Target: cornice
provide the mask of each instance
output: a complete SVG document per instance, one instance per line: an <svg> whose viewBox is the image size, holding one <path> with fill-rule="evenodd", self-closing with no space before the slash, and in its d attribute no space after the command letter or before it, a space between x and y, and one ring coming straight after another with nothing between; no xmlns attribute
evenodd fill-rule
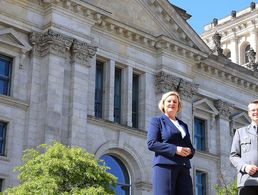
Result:
<svg viewBox="0 0 258 195"><path fill-rule="evenodd" d="M136 43L148 48L156 50L166 50L169 52L178 53L176 54L182 55L187 58L195 61L199 61L204 58L208 56L207 54L190 46L188 46L172 39L163 35L156 37L153 36L149 34L147 34L139 30L114 20L110 18L104 18L101 23L96 26L103 31L107 32L111 34L115 34L121 38L122 38L128 41Z"/></svg>
<svg viewBox="0 0 258 195"><path fill-rule="evenodd" d="M96 27L107 32L115 34L123 38L141 45L149 47L153 49L165 49L171 52L175 52L188 58L198 61L202 58L206 56L206 54L198 50L193 48L194 44L189 38L179 27L163 8L164 6L159 5L158 1L147 0L147 2L154 7L156 11L159 10L157 13L173 26L174 30L179 34L179 40L185 40L181 43L173 40L165 36L155 37L140 30L127 25L117 21L111 18L111 13L87 3L82 1L70 0L38 0L39 4L46 8L51 5L59 6L76 14L85 17L94 21ZM29 0L34 2L36 0Z"/></svg>
<svg viewBox="0 0 258 195"><path fill-rule="evenodd" d="M107 11L93 5L80 0L28 0L33 2L38 1L39 4L42 4L42 6L48 6L52 4L57 5L66 9L70 11L81 15L85 17L89 17L97 21L97 23L99 23L103 17L112 15L111 14L111 13Z"/></svg>
<svg viewBox="0 0 258 195"><path fill-rule="evenodd" d="M211 76L214 77L218 78L220 80L224 80L231 83L231 84L236 85L245 89L245 90L249 90L254 92L257 93L258 91L258 76L252 71L238 65L234 64L235 63L230 64L230 62L226 62L227 59L223 59L226 61L223 63L216 62L214 61L212 62L208 60L205 62L201 62L196 65L196 68L198 72L202 72ZM220 65L223 64L223 66Z"/></svg>
<svg viewBox="0 0 258 195"><path fill-rule="evenodd" d="M168 33L174 31L179 36L174 38L180 41L176 41L170 38L164 36L156 37L145 32L130 26L122 23L113 19L111 13L101 8L95 6L84 1L74 0L27 0L29 3L29 7L36 12L44 15L45 11L53 9L58 10L60 7L60 12L68 14L72 13L78 17L86 19L92 22L94 28L99 28L100 30L115 34L124 39L139 44L144 47L148 47L155 50L164 49L170 52L175 52L185 57L185 58L189 58L195 61L199 61L206 56L206 54L195 48L190 36L186 34L174 20L174 19L178 19L183 20L182 18L172 18L171 14L164 7L164 2L157 1L153 0L142 0L142 3L150 5L150 9L153 9L157 15L165 21L163 27L166 23L173 29L167 29ZM39 28L43 28L41 25L41 27L36 24L30 24L31 28L35 27ZM20 4L25 5L26 0L21 0ZM168 5L175 11L170 4ZM22 22L26 23L27 21Z"/></svg>
<svg viewBox="0 0 258 195"><path fill-rule="evenodd" d="M192 45L192 43L195 43L195 48L199 48L201 50L207 52L205 53L210 53L210 49L209 48L192 29L185 21L185 20L171 4L166 0L147 0L149 3L156 7L156 8L155 12L161 14L165 20L166 20L172 25L172 29L170 30L177 32L178 37L183 43L188 45ZM176 14L172 14L175 13L176 11Z"/></svg>

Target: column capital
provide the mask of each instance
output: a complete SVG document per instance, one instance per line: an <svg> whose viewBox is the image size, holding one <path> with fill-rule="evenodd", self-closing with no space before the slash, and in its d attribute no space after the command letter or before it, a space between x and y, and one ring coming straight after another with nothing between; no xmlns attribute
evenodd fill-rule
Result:
<svg viewBox="0 0 258 195"><path fill-rule="evenodd" d="M219 112L219 116L225 119L229 120L229 118L232 113L232 112L234 105L223 101L220 99L214 101L214 105Z"/></svg>
<svg viewBox="0 0 258 195"><path fill-rule="evenodd" d="M182 97L183 99L188 100L190 101L195 94L197 93L199 85L192 82L187 81L183 79L169 74L162 71L156 75L155 82L156 92L159 93L164 93L170 91L178 91Z"/></svg>
<svg viewBox="0 0 258 195"><path fill-rule="evenodd" d="M48 31L44 33L36 32L32 32L29 37L29 39L31 43L34 47L33 46L33 51L36 55L40 56L44 56L50 53L52 53L61 57L65 57L66 50L69 50L70 46L71 47L73 40L73 39L64 35L60 33L54 32L53 30L49 29Z"/></svg>
<svg viewBox="0 0 258 195"><path fill-rule="evenodd" d="M77 41L79 40L74 39L72 44L71 47L71 61L73 62L77 62L81 64L86 64L84 65L90 66L90 64L88 62L89 58L93 58L91 57L95 56L97 50L97 46L89 44L85 42Z"/></svg>
<svg viewBox="0 0 258 195"><path fill-rule="evenodd" d="M71 50L71 61L73 62L77 62L81 64L86 64L90 67L90 63L88 63L89 58L91 58L96 54L97 48L95 45L80 41L71 37L69 37L58 32L52 31L54 30L49 29L47 32L43 33L38 32L34 32L30 34L29 39L31 43L34 47L33 46L33 51L36 55L40 56L44 56L50 53L57 55L61 57L67 57L65 56L70 54L69 53L65 51Z"/></svg>

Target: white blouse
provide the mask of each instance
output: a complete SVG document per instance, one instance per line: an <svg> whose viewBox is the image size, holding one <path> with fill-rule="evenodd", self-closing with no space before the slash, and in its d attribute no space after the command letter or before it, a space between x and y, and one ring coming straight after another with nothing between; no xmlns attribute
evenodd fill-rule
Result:
<svg viewBox="0 0 258 195"><path fill-rule="evenodd" d="M182 138L184 138L186 135L186 133L183 127L179 124L178 120L171 120L172 122L177 128L181 133Z"/></svg>

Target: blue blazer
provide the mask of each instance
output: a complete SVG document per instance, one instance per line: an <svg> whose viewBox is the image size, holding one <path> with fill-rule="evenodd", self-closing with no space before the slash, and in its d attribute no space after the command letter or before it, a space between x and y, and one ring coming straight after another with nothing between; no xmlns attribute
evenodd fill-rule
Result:
<svg viewBox="0 0 258 195"><path fill-rule="evenodd" d="M182 121L176 118L181 126L183 127L186 133L186 137L182 138L181 133L165 114L161 116L157 116L152 118L148 127L147 140L148 149L156 153L155 154L153 160L153 166L160 164L173 165L182 165L188 167L186 168L191 168L190 161L194 154L195 150L192 145L187 125ZM192 152L190 156L184 157L176 154L176 147L178 146L185 147L189 147Z"/></svg>

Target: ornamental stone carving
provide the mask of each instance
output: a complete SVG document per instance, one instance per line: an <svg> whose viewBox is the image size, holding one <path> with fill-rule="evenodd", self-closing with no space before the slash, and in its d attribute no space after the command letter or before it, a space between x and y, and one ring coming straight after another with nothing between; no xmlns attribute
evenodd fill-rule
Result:
<svg viewBox="0 0 258 195"><path fill-rule="evenodd" d="M223 49L221 47L221 36L217 31L212 37L212 39L214 43L215 47L214 46L213 52L214 52L218 53L216 54L220 56L224 56L223 53Z"/></svg>
<svg viewBox="0 0 258 195"><path fill-rule="evenodd" d="M226 102L224 102L220 99L219 99L215 101L214 100L214 105L219 112L219 116L229 120L229 118L232 113L233 108L233 104L230 104Z"/></svg>
<svg viewBox="0 0 258 195"><path fill-rule="evenodd" d="M55 55L57 55L61 57L65 57L70 54L71 60L73 62L77 62L79 63L89 65L88 61L90 57L91 58L95 55L97 50L97 46L89 44L88 43L79 41L70 37L68 37L60 33L54 32L53 30L49 30L45 33L42 33L34 32L30 35L29 39L31 43L34 47L33 48L34 54L40 56L44 56L51 53ZM70 49L71 53L68 52Z"/></svg>
<svg viewBox="0 0 258 195"><path fill-rule="evenodd" d="M254 61L256 61L256 53L253 48L250 48L246 53L248 58L248 62L249 61L247 65L248 68L255 71L258 71L258 64Z"/></svg>
<svg viewBox="0 0 258 195"><path fill-rule="evenodd" d="M33 50L35 55L42 56L44 56L50 53L63 57L65 57L65 52L71 47L73 40L72 38L68 37L65 36L59 33L57 33L50 29L47 32L43 33L34 32L30 35L29 39L31 43L34 47Z"/></svg>
<svg viewBox="0 0 258 195"><path fill-rule="evenodd" d="M96 46L90 45L84 42L81 42L75 39L74 38L71 48L71 61L73 62L77 62L83 64L90 65L87 63L89 58L91 58L96 54L97 48Z"/></svg>
<svg viewBox="0 0 258 195"><path fill-rule="evenodd" d="M186 99L187 100L191 100L194 94L195 95L197 93L198 87L200 85L187 81L184 80L184 79L168 74L164 72L159 72L156 76L155 80L155 84L156 92L159 93L163 93L174 90L179 92L182 96L182 98Z"/></svg>

